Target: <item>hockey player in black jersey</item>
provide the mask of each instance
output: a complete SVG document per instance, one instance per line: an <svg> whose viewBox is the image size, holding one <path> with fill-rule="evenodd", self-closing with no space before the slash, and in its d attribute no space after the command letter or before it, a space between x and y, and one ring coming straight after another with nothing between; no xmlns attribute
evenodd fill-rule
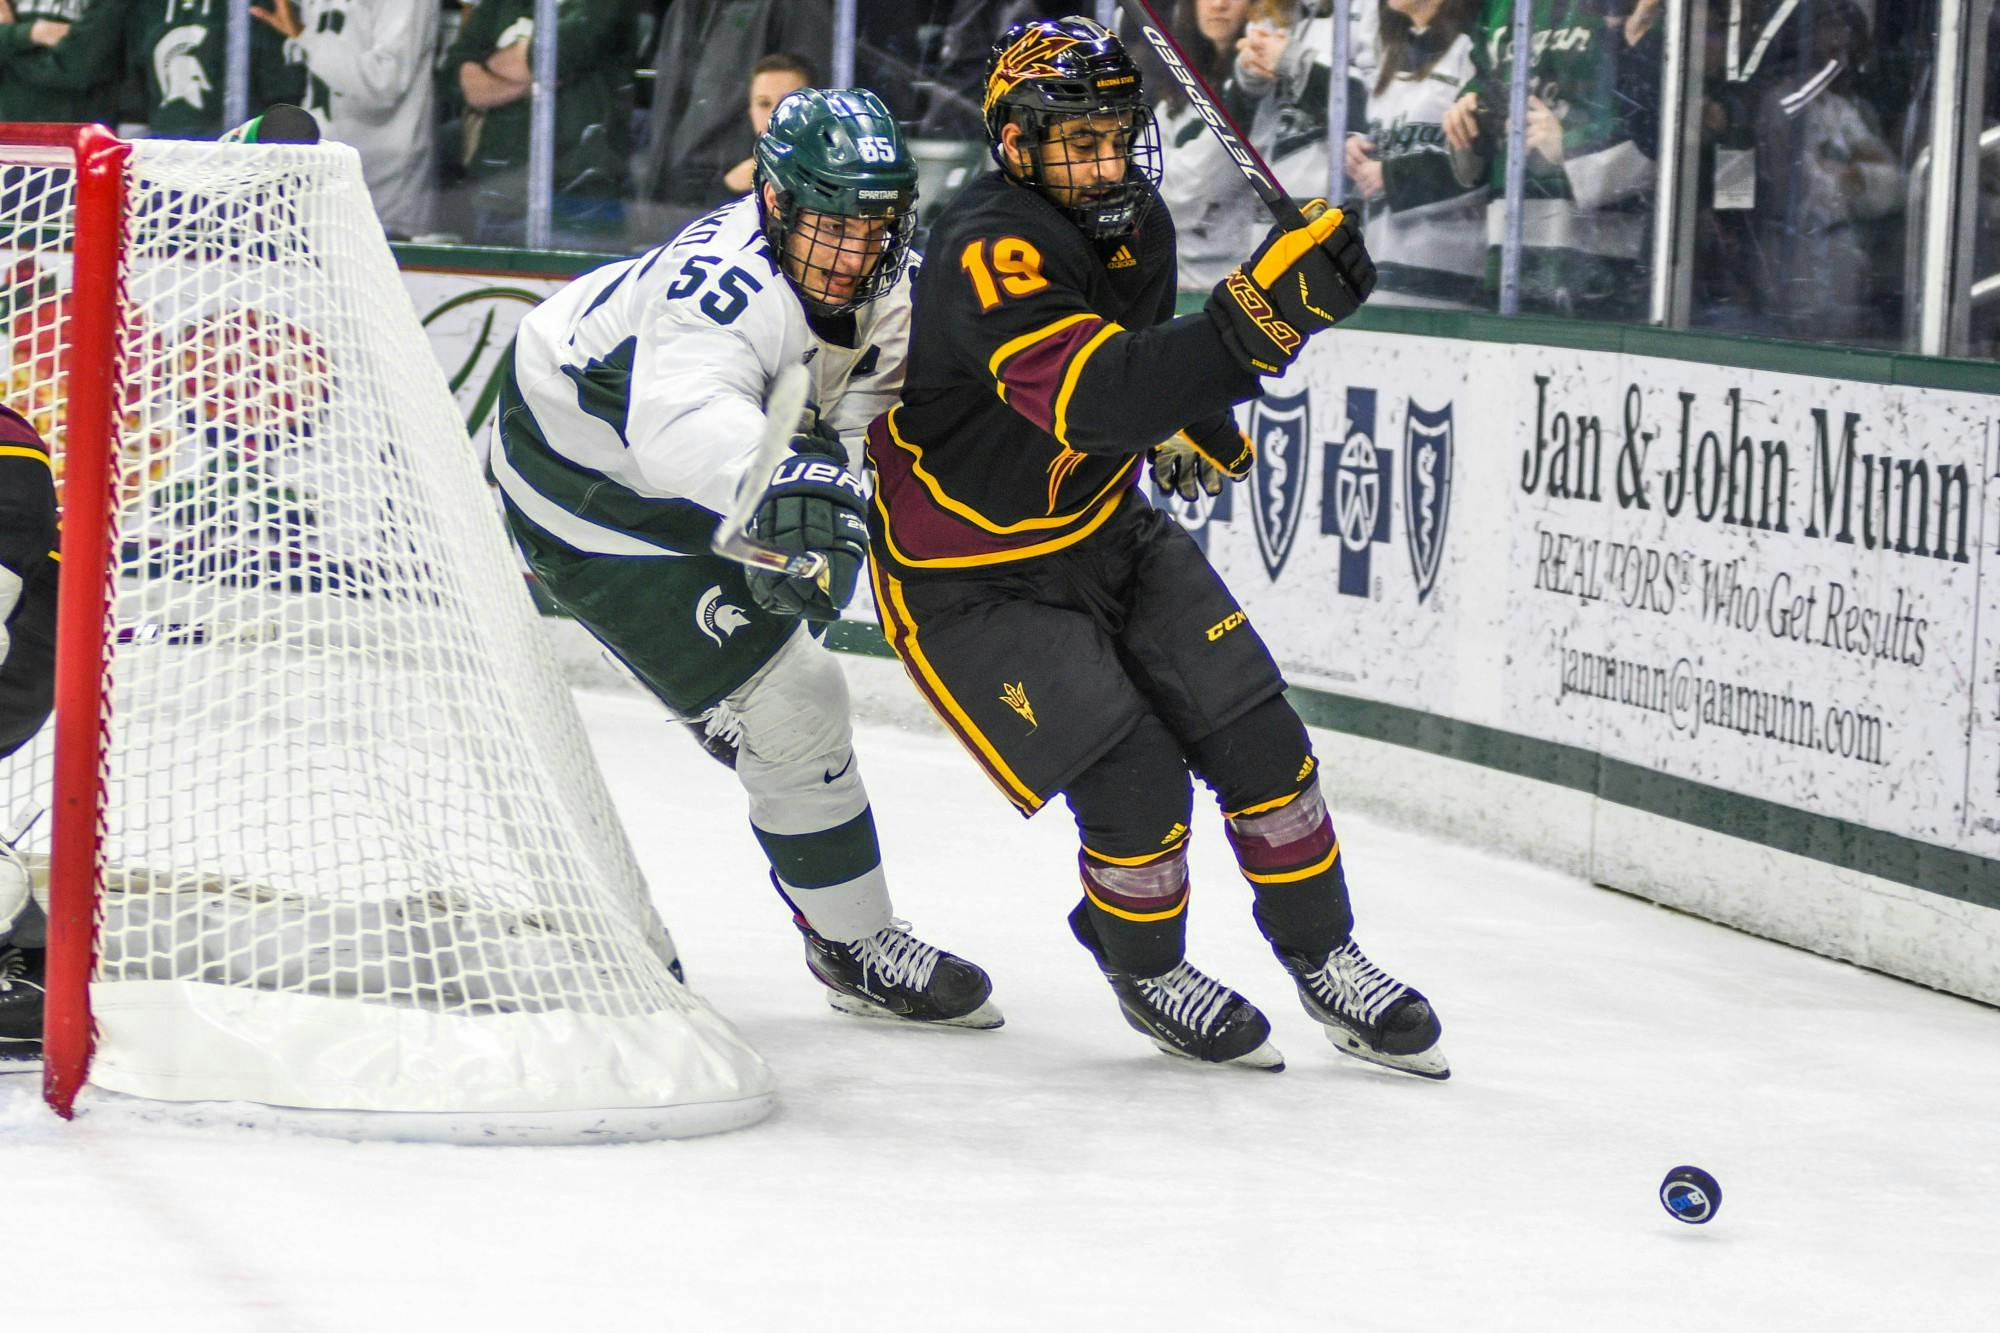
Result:
<svg viewBox="0 0 2000 1333"><path fill-rule="evenodd" d="M994 48L982 101L997 170L969 187L938 219L917 286L911 361L899 404L871 425L868 452L876 483L870 517L876 601L886 637L929 702L1024 816L1061 793L1079 825L1082 895L1069 924L1108 978L1127 1021L1172 1055L1280 1069L1265 1017L1245 998L1184 960L1193 773L1216 793L1264 935L1337 1048L1433 1079L1447 1077L1438 1021L1424 997L1374 966L1355 946L1340 853L1321 794L1317 761L1269 652L1193 541L1136 489L1142 462L1164 486L1191 496L1245 475L1254 453L1230 412L1294 359L1306 338L1352 313L1373 288L1374 270L1354 224L1316 203L1305 229L1273 231L1196 314L1175 319L1173 223L1156 197L1158 142L1136 68L1115 36L1085 18L1015 24Z"/></svg>
<svg viewBox="0 0 2000 1333"><path fill-rule="evenodd" d="M39 435L27 420L0 404L0 760L15 752L41 729L52 710L57 576L55 503L50 455ZM36 1065L41 1054L44 916L32 897L29 870L5 836L0 834L0 1072Z"/></svg>

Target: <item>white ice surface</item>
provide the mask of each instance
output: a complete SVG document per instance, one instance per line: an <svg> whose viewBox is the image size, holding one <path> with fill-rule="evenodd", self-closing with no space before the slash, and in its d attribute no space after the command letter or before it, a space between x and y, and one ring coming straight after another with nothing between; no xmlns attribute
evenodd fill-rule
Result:
<svg viewBox="0 0 2000 1333"><path fill-rule="evenodd" d="M780 1078L782 1107L760 1127L711 1139L599 1148L469 1148L353 1143L236 1128L191 1129L117 1106L62 1124L42 1109L32 1078L0 1077L0 1328L139 1331L863 1329L2000 1329L2000 1012L1696 921L1535 868L1338 812L1362 941L1373 957L1431 994L1443 1016L1454 1078L1436 1085L1369 1069L1332 1052L1257 935L1210 805L1197 816L1191 958L1263 1004L1291 1067L1277 1075L1198 1068L1160 1055L1128 1028L1062 919L1075 897L1073 831L1059 807L1025 824L942 735L869 724L858 742L901 908L925 936L987 966L1008 1025L992 1033L915 1030L834 1015L802 966L798 939L768 888L735 784L635 694L581 694L595 743L695 984L764 1052ZM1716 1173L1725 1201L1712 1225L1678 1225L1656 1202L1659 1177L1682 1161Z"/></svg>

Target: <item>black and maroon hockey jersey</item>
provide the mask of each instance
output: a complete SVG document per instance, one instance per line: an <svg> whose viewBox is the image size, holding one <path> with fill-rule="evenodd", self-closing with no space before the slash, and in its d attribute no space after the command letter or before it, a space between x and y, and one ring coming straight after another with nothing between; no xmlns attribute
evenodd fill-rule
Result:
<svg viewBox="0 0 2000 1333"><path fill-rule="evenodd" d="M876 483L871 533L876 560L905 572L980 568L1031 558L1080 542L1106 521L1141 473L1145 452L1184 428L1198 435L1217 429L1231 405L1258 395L1258 379L1230 356L1218 327L1203 313L1173 319L1176 267L1172 221L1156 199L1135 235L1121 242L1093 242L1041 195L994 172L978 181L946 209L930 239L916 289L909 368L900 404L871 425L867 452Z"/></svg>

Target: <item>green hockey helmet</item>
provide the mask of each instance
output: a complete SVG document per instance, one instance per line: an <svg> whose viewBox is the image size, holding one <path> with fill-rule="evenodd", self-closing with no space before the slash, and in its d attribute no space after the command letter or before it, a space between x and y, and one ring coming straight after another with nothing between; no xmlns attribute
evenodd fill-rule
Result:
<svg viewBox="0 0 2000 1333"><path fill-rule="evenodd" d="M848 313L887 291L905 266L915 226L918 172L894 119L875 93L862 89L827 90L807 88L790 93L774 108L768 128L756 143L754 183L766 234L800 296L820 314ZM862 228L818 219L880 220L884 226ZM765 199L765 184L771 185L776 200Z"/></svg>

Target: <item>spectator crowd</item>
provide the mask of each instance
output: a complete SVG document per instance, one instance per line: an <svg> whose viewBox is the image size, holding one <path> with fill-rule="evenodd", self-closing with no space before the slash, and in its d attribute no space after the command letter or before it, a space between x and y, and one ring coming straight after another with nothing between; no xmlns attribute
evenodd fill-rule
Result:
<svg viewBox="0 0 2000 1333"><path fill-rule="evenodd" d="M1908 328L1908 271L1920 244L1937 14L1931 0L1695 0L1701 92L1693 120L1691 323L1720 330L1896 347ZM1497 306L1514 68L1512 0L1349 0L1347 67L1335 77L1333 0L1162 0L1179 42L1293 195L1339 194L1362 215L1382 275L1377 303L1475 310ZM749 189L751 143L782 96L828 77L835 43L834 0L560 0L556 41L556 148L552 232L558 248L629 252L654 243L690 217ZM250 110L285 101L310 109L328 137L354 145L391 237L518 245L525 231L535 0L251 0ZM1518 308L1525 313L1632 322L1649 317L1662 119L1664 0L1531 0ZM131 134L207 138L222 132L227 0L0 0L0 120L99 120ZM1010 0L872 0L858 7L854 81L877 91L913 137L929 214L984 165L979 83L992 38L1013 20L1065 9ZM1156 63L1148 68L1186 288L1206 288L1262 235L1261 209L1184 94ZM1983 222L1973 267L1995 266ZM1328 132L1344 104L1345 137L1332 145Z"/></svg>

